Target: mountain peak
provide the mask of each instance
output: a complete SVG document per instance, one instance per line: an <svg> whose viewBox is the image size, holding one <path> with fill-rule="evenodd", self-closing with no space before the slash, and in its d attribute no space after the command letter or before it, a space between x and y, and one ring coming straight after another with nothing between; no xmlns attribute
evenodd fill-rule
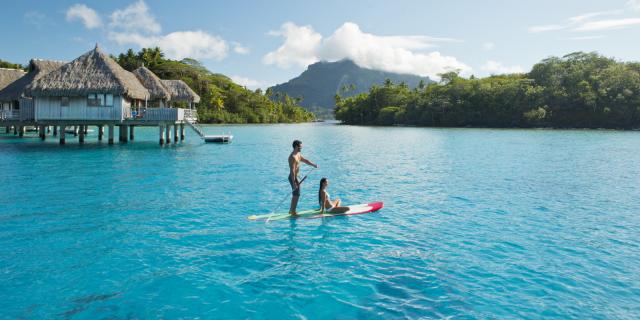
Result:
<svg viewBox="0 0 640 320"><path fill-rule="evenodd" d="M328 118L333 117L332 111L335 105L334 96L338 93L343 96L350 96L366 92L374 85L382 85L388 79L395 83L405 82L409 87L417 87L421 80L427 83L434 82L428 78L412 75L394 73L363 68L350 59L342 59L334 62L324 61L319 61L309 65L303 73L285 83L276 85L271 88L273 92L285 93L292 97L303 97L301 105L318 116ZM347 92L341 92L341 87L355 85L355 90Z"/></svg>

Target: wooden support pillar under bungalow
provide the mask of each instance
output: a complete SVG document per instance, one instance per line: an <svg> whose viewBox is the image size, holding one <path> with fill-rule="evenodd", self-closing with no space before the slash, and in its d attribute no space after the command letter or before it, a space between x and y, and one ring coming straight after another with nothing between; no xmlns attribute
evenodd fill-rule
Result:
<svg viewBox="0 0 640 320"><path fill-rule="evenodd" d="M78 140L80 144L84 143L85 133L84 126L80 126Z"/></svg>
<svg viewBox="0 0 640 320"><path fill-rule="evenodd" d="M109 125L108 126L108 144L113 144L114 142L114 126L115 125L111 124Z"/></svg>
<svg viewBox="0 0 640 320"><path fill-rule="evenodd" d="M60 127L60 134L59 143L60 145L64 145L65 143L65 136L66 132L65 127L66 126L62 125Z"/></svg>
<svg viewBox="0 0 640 320"><path fill-rule="evenodd" d="M172 125L168 124L166 126L165 124L166 130L166 135L165 139L167 144L170 144L171 142L171 137L170 139L171 133L171 126Z"/></svg>
<svg viewBox="0 0 640 320"><path fill-rule="evenodd" d="M98 128L98 141L102 141L102 140L104 133L104 127L103 125L99 125Z"/></svg>
<svg viewBox="0 0 640 320"><path fill-rule="evenodd" d="M134 125L130 125L129 128L129 138L132 142L134 139Z"/></svg>
<svg viewBox="0 0 640 320"><path fill-rule="evenodd" d="M58 132L58 126L53 126L53 136L56 137Z"/></svg>
<svg viewBox="0 0 640 320"><path fill-rule="evenodd" d="M161 146L164 145L164 129L162 125L159 125L159 143Z"/></svg>

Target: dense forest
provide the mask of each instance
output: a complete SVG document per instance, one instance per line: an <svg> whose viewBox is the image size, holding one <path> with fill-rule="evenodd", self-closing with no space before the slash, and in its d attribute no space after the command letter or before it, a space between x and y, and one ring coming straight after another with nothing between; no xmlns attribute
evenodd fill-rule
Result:
<svg viewBox="0 0 640 320"><path fill-rule="evenodd" d="M298 106L299 99L295 99L283 94L271 94L270 90L264 93L259 89L252 91L234 83L227 77L220 74L212 73L196 60L188 59L177 61L166 59L159 48L145 48L137 53L130 49L114 58L125 70L132 71L143 65L152 71L162 79L179 79L185 81L201 98L201 102L197 105L199 121L206 123L260 123L299 122L310 121L314 119L313 114Z"/></svg>
<svg viewBox="0 0 640 320"><path fill-rule="evenodd" d="M15 69L25 69L24 66L20 65L21 64L11 63L0 59L0 68Z"/></svg>
<svg viewBox="0 0 640 320"><path fill-rule="evenodd" d="M640 63L619 62L595 53L576 52L562 57L550 57L536 64L529 73L519 74L496 75L484 78L463 78L454 72L442 74L440 82L426 85L411 89L404 83L396 84L389 81L380 86L373 86L369 92L346 98L336 96L335 117L347 124L441 126L464 127L545 127L568 128L608 128L627 129L640 128Z"/></svg>

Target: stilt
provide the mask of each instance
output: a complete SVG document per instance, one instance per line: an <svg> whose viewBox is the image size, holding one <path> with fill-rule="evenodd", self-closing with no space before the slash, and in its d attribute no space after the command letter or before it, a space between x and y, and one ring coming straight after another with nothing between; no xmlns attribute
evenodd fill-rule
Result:
<svg viewBox="0 0 640 320"><path fill-rule="evenodd" d="M18 126L13 126L14 135L17 135L18 134L17 130L18 132Z"/></svg>
<svg viewBox="0 0 640 320"><path fill-rule="evenodd" d="M159 143L161 146L164 145L164 129L162 125L159 125Z"/></svg>
<svg viewBox="0 0 640 320"><path fill-rule="evenodd" d="M19 130L18 130L19 132L18 133L19 137L23 137L24 136L25 128L24 126L19 126Z"/></svg>
<svg viewBox="0 0 640 320"><path fill-rule="evenodd" d="M182 142L185 138L184 123L181 123L180 126L180 138Z"/></svg>
<svg viewBox="0 0 640 320"><path fill-rule="evenodd" d="M50 126L46 126L46 130L47 134L51 133L51 127Z"/></svg>
<svg viewBox="0 0 640 320"><path fill-rule="evenodd" d="M60 145L64 145L65 143L65 127L66 126L62 125L60 127L60 139L59 141Z"/></svg>
<svg viewBox="0 0 640 320"><path fill-rule="evenodd" d="M174 143L178 143L179 139L178 132L178 125L173 124L175 125L173 126L174 136Z"/></svg>
<svg viewBox="0 0 640 320"><path fill-rule="evenodd" d="M10 128L11 127L7 126L5 128L5 133L9 133L10 132Z"/></svg>
<svg viewBox="0 0 640 320"><path fill-rule="evenodd" d="M56 137L57 137L58 131L58 126L53 126L53 136Z"/></svg>
<svg viewBox="0 0 640 320"><path fill-rule="evenodd" d="M98 140L101 141L102 141L102 140L104 133L104 129L103 125L99 125L98 128Z"/></svg>
<svg viewBox="0 0 640 320"><path fill-rule="evenodd" d="M171 143L171 125L167 125L166 128L166 143L169 144Z"/></svg>
<svg viewBox="0 0 640 320"><path fill-rule="evenodd" d="M128 140L128 135L127 137L128 131L128 126L121 125L120 128L120 141L124 143L126 143Z"/></svg>
<svg viewBox="0 0 640 320"><path fill-rule="evenodd" d="M134 139L134 126L132 125L130 126L129 127L129 138L132 142Z"/></svg>
<svg viewBox="0 0 640 320"><path fill-rule="evenodd" d="M73 126L73 131L74 137L77 137L78 135L78 128L77 126Z"/></svg>
<svg viewBox="0 0 640 320"><path fill-rule="evenodd" d="M85 136L86 135L88 134L88 125L84 125L83 128Z"/></svg>
<svg viewBox="0 0 640 320"><path fill-rule="evenodd" d="M114 125L109 125L108 128L108 144L113 144L114 142Z"/></svg>
<svg viewBox="0 0 640 320"><path fill-rule="evenodd" d="M85 130L84 126L80 126L79 131L79 142L80 144L84 143L85 134Z"/></svg>
<svg viewBox="0 0 640 320"><path fill-rule="evenodd" d="M39 135L41 140L44 141L46 136L46 127L42 125L40 126L39 127Z"/></svg>

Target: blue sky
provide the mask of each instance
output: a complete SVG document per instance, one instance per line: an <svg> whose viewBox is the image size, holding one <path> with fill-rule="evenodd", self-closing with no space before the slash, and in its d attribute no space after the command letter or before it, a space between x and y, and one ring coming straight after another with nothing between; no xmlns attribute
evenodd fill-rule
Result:
<svg viewBox="0 0 640 320"><path fill-rule="evenodd" d="M23 63L34 57L68 61L91 49L98 42L108 53L117 54L131 47L137 51L142 46L160 46L169 58L195 57L212 71L222 73L251 88L266 87L295 77L314 61L350 58L363 67L382 70L417 74L434 77L440 72L455 69L461 70L463 75L485 76L494 73L528 71L533 64L550 55L560 56L575 51L595 51L625 61L640 61L640 0L595 1L591 0L533 1L367 1L166 1L115 0L111 1L16 1L4 3L0 17L3 45L0 49L0 59Z"/></svg>

